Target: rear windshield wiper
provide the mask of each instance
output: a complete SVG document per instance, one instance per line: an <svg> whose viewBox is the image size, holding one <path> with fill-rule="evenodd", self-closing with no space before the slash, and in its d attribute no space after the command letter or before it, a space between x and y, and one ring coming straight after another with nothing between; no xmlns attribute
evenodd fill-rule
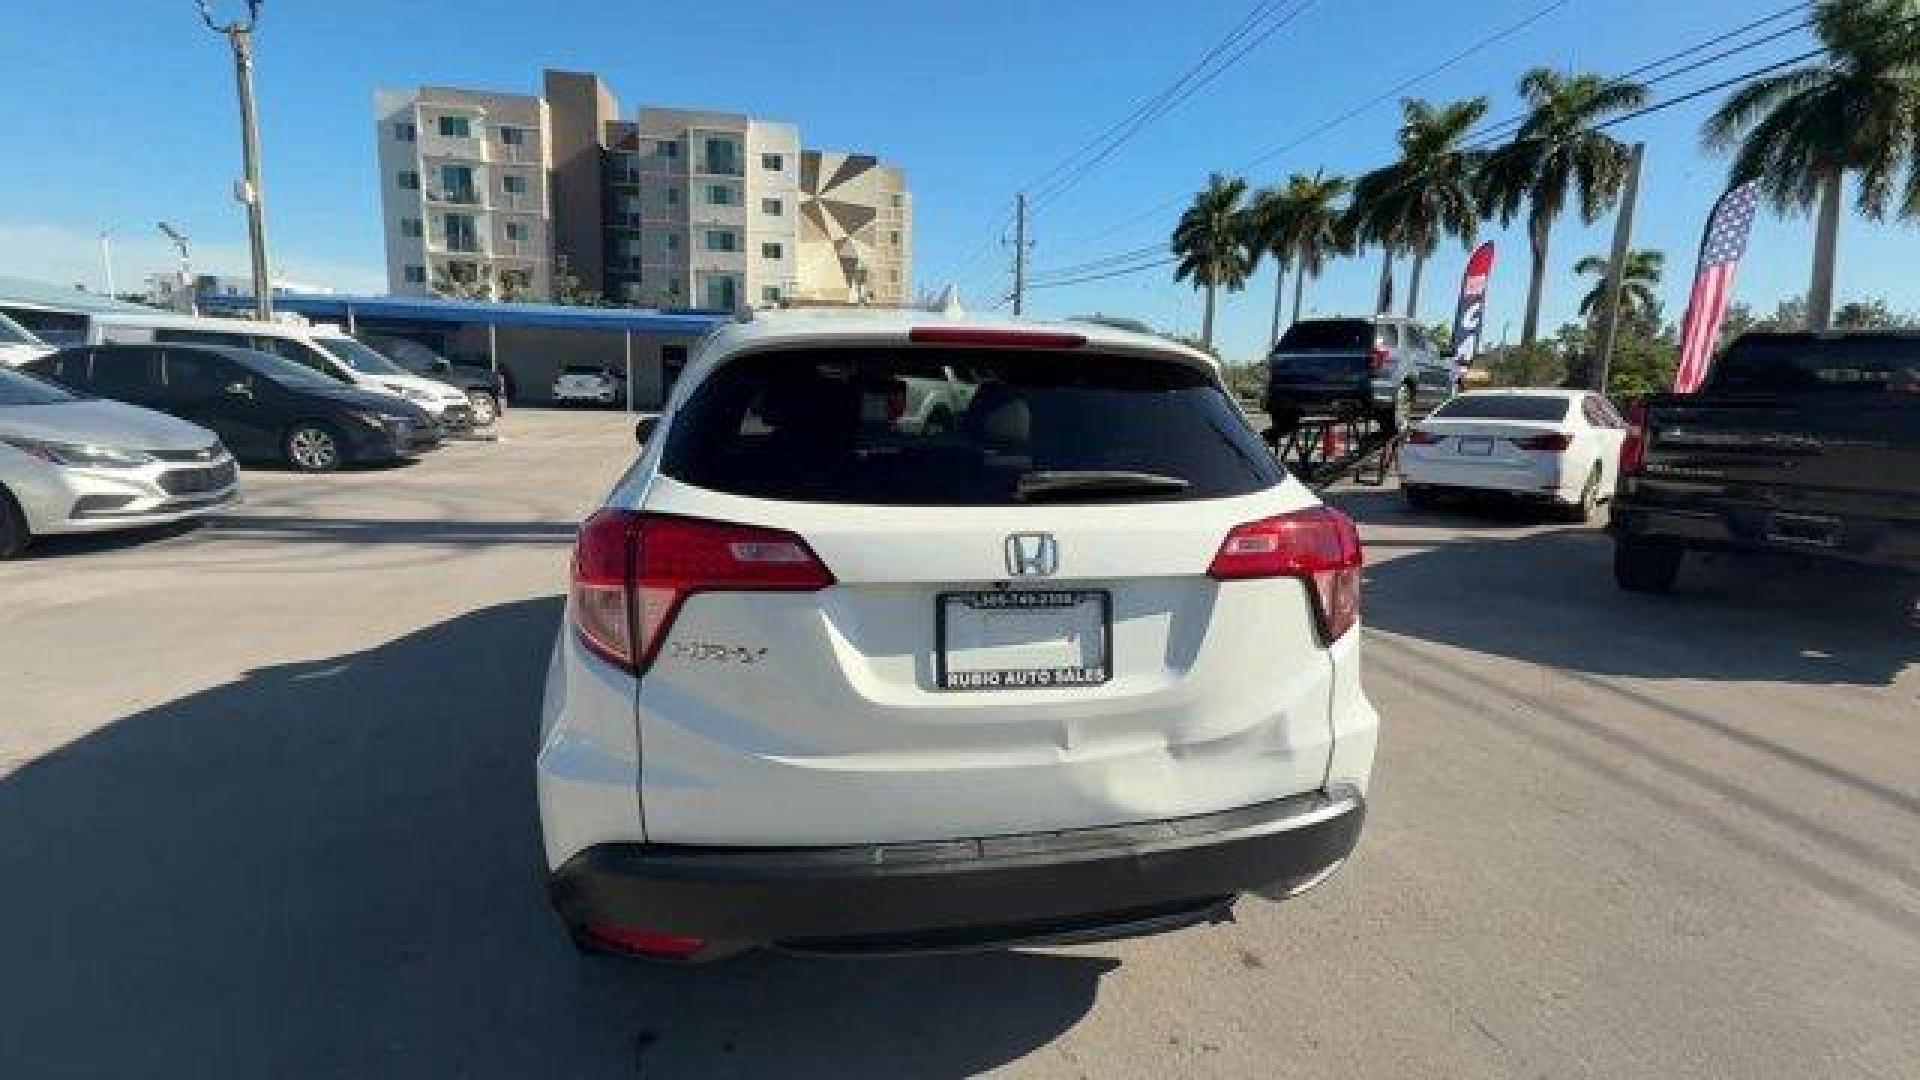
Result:
<svg viewBox="0 0 1920 1080"><path fill-rule="evenodd" d="M1157 474L1127 471L1080 470L1076 471L1038 471L1026 473L1019 477L1015 494L1018 501L1029 502L1071 499L1075 497L1138 494L1172 495L1185 491L1191 486L1189 481L1181 478Z"/></svg>

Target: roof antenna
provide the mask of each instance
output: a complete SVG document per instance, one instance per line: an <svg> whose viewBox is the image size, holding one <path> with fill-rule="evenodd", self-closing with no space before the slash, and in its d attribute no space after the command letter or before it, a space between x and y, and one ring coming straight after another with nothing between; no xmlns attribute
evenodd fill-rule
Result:
<svg viewBox="0 0 1920 1080"><path fill-rule="evenodd" d="M950 282L943 291L936 302L935 307L945 318L961 318L965 313L960 301L959 291L956 284Z"/></svg>

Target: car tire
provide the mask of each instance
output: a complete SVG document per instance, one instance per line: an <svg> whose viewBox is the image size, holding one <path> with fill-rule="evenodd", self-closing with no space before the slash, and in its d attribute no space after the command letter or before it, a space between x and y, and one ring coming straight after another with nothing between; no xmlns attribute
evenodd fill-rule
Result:
<svg viewBox="0 0 1920 1080"><path fill-rule="evenodd" d="M1602 477L1602 467L1596 462L1584 484L1577 502L1560 507L1560 516L1567 522L1584 524L1592 521L1598 512Z"/></svg>
<svg viewBox="0 0 1920 1080"><path fill-rule="evenodd" d="M476 427L492 425L499 417L499 402L491 392L479 390L469 390L466 396L473 413L473 422Z"/></svg>
<svg viewBox="0 0 1920 1080"><path fill-rule="evenodd" d="M1615 542L1614 571L1617 584L1624 591L1649 594L1662 594L1673 591L1684 556L1684 548L1670 541L1623 536Z"/></svg>
<svg viewBox="0 0 1920 1080"><path fill-rule="evenodd" d="M4 487L0 487L0 562L16 557L25 550L32 537L23 512L11 494Z"/></svg>
<svg viewBox="0 0 1920 1080"><path fill-rule="evenodd" d="M328 425L317 422L302 422L290 428L283 442L284 457L287 464L298 471L316 473L336 471L344 464L344 452L338 432Z"/></svg>

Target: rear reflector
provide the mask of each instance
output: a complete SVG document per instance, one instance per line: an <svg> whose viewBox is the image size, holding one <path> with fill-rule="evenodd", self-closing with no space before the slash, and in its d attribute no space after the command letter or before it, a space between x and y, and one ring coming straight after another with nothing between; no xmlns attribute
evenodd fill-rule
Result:
<svg viewBox="0 0 1920 1080"><path fill-rule="evenodd" d="M1538 435L1514 438L1507 440L1513 445L1524 450L1547 453L1563 453L1571 446L1571 436L1565 432L1548 432Z"/></svg>
<svg viewBox="0 0 1920 1080"><path fill-rule="evenodd" d="M1068 332L1004 329L964 326L924 326L910 328L909 341L919 344L959 345L992 348L1062 349L1080 348L1088 343L1084 335Z"/></svg>
<svg viewBox="0 0 1920 1080"><path fill-rule="evenodd" d="M686 597L701 592L817 591L833 584L833 576L800 537L783 531L736 524L608 509L597 513L583 525L576 544L569 613L581 642L601 657L638 675L651 663Z"/></svg>
<svg viewBox="0 0 1920 1080"><path fill-rule="evenodd" d="M602 922L589 922L582 928L586 935L598 943L619 951L641 956L663 959L684 959L698 952L708 944L704 939L642 928L624 926Z"/></svg>
<svg viewBox="0 0 1920 1080"><path fill-rule="evenodd" d="M1371 370L1376 374L1382 374L1390 369L1392 361L1391 350L1385 346L1376 346L1371 350L1370 361Z"/></svg>
<svg viewBox="0 0 1920 1080"><path fill-rule="evenodd" d="M1431 431L1416 428L1409 431L1405 440L1409 445L1435 445L1444 441L1445 436Z"/></svg>
<svg viewBox="0 0 1920 1080"><path fill-rule="evenodd" d="M1296 576L1306 582L1314 603L1317 626L1323 645L1337 641L1358 623L1360 612L1359 584L1364 558L1356 526L1348 516L1330 507L1318 506L1237 526L1227 536L1209 569L1209 576L1221 580Z"/></svg>

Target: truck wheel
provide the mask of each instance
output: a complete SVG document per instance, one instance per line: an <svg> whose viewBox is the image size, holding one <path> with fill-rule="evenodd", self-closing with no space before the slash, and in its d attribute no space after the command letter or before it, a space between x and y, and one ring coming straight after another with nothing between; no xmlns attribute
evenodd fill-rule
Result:
<svg viewBox="0 0 1920 1080"><path fill-rule="evenodd" d="M0 487L0 561L13 558L24 550L32 537L22 512L12 496L4 487Z"/></svg>
<svg viewBox="0 0 1920 1080"><path fill-rule="evenodd" d="M1628 592L1655 594L1668 593L1674 588L1684 555L1684 549L1673 542L1643 538L1623 537L1616 540L1614 567L1616 581L1620 588Z"/></svg>

